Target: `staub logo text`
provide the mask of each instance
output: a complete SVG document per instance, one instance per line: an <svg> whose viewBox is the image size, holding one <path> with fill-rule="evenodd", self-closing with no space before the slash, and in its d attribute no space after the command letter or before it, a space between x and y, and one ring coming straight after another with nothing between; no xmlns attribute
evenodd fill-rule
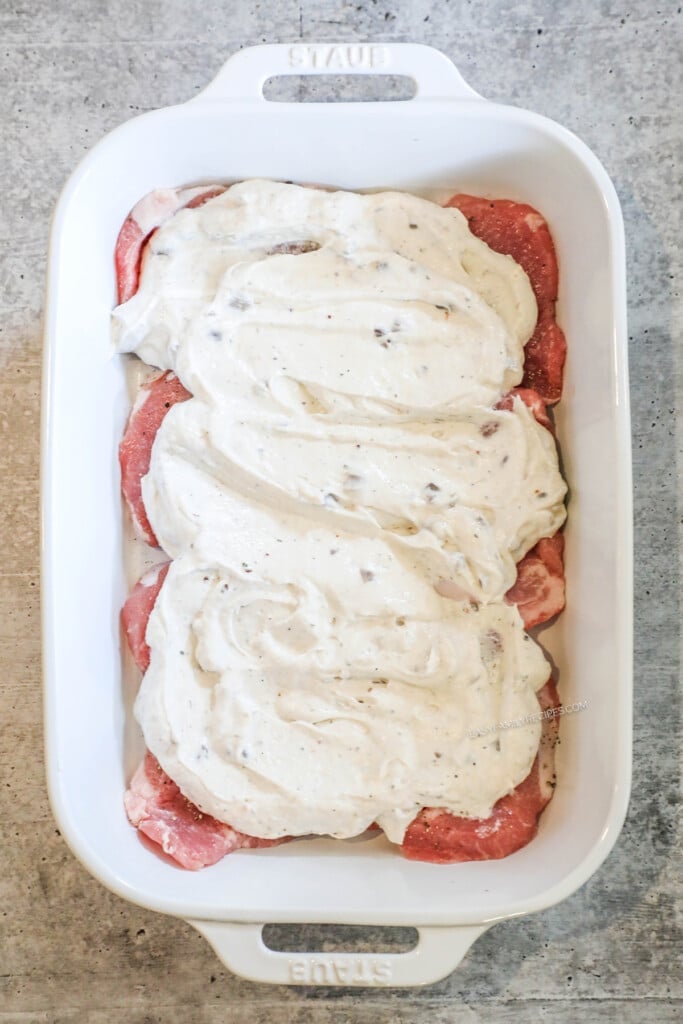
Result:
<svg viewBox="0 0 683 1024"><path fill-rule="evenodd" d="M352 957L343 958L331 956L327 957L317 956L314 958L298 960L292 959L289 965L290 980L294 983L312 985L381 986L390 984L392 977L392 964L387 958L365 957L356 959Z"/></svg>
<svg viewBox="0 0 683 1024"><path fill-rule="evenodd" d="M312 46L300 44L291 47L289 51L289 67L300 69L311 68L332 71L347 71L365 69L386 68L389 64L389 51L384 45L318 45Z"/></svg>

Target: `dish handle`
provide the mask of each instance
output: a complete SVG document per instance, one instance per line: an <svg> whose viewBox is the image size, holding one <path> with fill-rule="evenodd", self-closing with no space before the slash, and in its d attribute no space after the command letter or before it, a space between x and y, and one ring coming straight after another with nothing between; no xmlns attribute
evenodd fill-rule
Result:
<svg viewBox="0 0 683 1024"><path fill-rule="evenodd" d="M439 50L423 44L383 43L349 44L311 44L302 42L290 44L265 44L246 48L237 52L228 59L212 81L191 103L204 103L208 101L245 100L268 102L263 95L263 85L270 77L298 75L395 75L408 77L415 83L416 94L411 102L427 99L483 99L465 81L451 60Z"/></svg>
<svg viewBox="0 0 683 1024"><path fill-rule="evenodd" d="M418 943L409 952L376 954L364 953L282 952L272 950L265 945L262 934L263 925L191 920L190 924L206 938L222 962L235 974L255 982L277 984L352 987L405 987L431 984L450 974L459 964L474 941L487 929L489 925L418 927Z"/></svg>

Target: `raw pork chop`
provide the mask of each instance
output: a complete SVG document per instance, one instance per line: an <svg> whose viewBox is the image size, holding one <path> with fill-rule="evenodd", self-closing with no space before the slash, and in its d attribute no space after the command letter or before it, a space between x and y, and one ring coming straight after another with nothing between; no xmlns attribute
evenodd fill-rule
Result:
<svg viewBox="0 0 683 1024"><path fill-rule="evenodd" d="M517 581L506 595L506 602L517 605L526 630L546 622L562 611L565 605L565 587L563 558L564 538L562 532L557 532L553 537L541 539L524 557L517 565Z"/></svg>
<svg viewBox="0 0 683 1024"><path fill-rule="evenodd" d="M162 769L152 754L148 751L143 761L135 773L124 798L125 808L132 824L184 868L197 869L215 864L227 854L239 849L269 847L284 842L288 838L272 840L251 837L237 831L209 815L204 814L182 795L178 787Z"/></svg>
<svg viewBox="0 0 683 1024"><path fill-rule="evenodd" d="M530 206L508 200L493 200L457 193L445 204L460 210L467 219L470 230L493 250L513 257L527 273L537 301L538 313L536 328L525 348L524 375L521 386L537 391L547 404L556 402L561 398L563 371L566 355L566 339L555 318L555 306L558 290L558 266L553 241L544 218Z"/></svg>
<svg viewBox="0 0 683 1024"><path fill-rule="evenodd" d="M121 489L136 529L152 547L158 543L148 519L142 498L141 481L149 470L153 442L160 425L172 405L192 397L174 373L167 371L149 380L142 386L130 415L124 435L119 447L119 459L121 471Z"/></svg>
<svg viewBox="0 0 683 1024"><path fill-rule="evenodd" d="M430 808L423 809L407 830L401 849L408 858L442 863L503 857L524 845L535 835L538 817L552 795L554 784L553 751L559 722L553 717L543 721L541 745L529 775L512 793L498 801L489 819L469 819L455 816L443 810ZM131 823L183 866L194 869L212 864L234 849L270 846L286 840L263 840L245 835L203 813L181 794L175 783L165 774L150 752L137 770L125 797L125 805ZM122 617L127 637L136 662L143 672L149 667L149 649L145 639L147 622L168 570L168 562L144 576L134 589L123 608ZM559 698L551 678L537 695L542 710L559 707ZM562 553L554 552L556 569ZM557 545L554 539L546 544L553 550Z"/></svg>
<svg viewBox="0 0 683 1024"><path fill-rule="evenodd" d="M181 793L178 787L162 769L149 751L133 778L123 800L131 823L185 868L195 869L214 864L228 853L241 848L267 847L286 841L261 839L246 835L202 812ZM127 639L137 665L143 673L149 668L150 652L145 637L148 620L171 563L165 563L145 575L135 586L122 611L122 620Z"/></svg>
<svg viewBox="0 0 683 1024"><path fill-rule="evenodd" d="M168 571L170 563L166 562L149 571L137 582L122 608L121 619L128 643L136 664L142 673L146 672L150 661L150 650L146 640L146 631L148 620Z"/></svg>
<svg viewBox="0 0 683 1024"><path fill-rule="evenodd" d="M225 191L223 186L210 187L202 186L193 188L171 189L159 189L144 197L133 209L125 221L119 233L115 249L115 264L118 304L126 302L137 292L145 246L158 226L180 209L197 207Z"/></svg>
<svg viewBox="0 0 683 1024"><path fill-rule="evenodd" d="M166 372L145 384L131 414L119 451L122 479L122 490L134 521L148 542L155 546L157 542L147 517L141 494L141 478L148 472L153 442L160 424L171 406L192 397L172 372ZM563 539L559 534L554 538L541 540L519 563L517 581L506 597L509 602L518 604L526 629L543 622L557 614L564 606L564 580L562 559ZM499 408L511 409L513 395L518 395L531 410L538 422L552 431L552 424L547 414L545 403L532 389L516 388L497 403ZM134 654L138 645L131 643Z"/></svg>
<svg viewBox="0 0 683 1024"><path fill-rule="evenodd" d="M421 811L407 829L401 849L407 858L438 863L449 863L504 858L524 846L536 835L539 816L551 798L555 786L554 751L559 724L555 714L542 720L542 734L540 747L529 776L509 794L496 803L490 816L485 819L470 819L457 816L438 808L426 808ZM541 709L545 711L559 708L559 696L553 682L551 678L537 694Z"/></svg>

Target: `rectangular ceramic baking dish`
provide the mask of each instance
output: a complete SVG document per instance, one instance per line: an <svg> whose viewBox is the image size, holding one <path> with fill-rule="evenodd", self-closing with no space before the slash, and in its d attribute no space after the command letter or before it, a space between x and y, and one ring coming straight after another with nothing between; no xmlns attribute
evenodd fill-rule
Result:
<svg viewBox="0 0 683 1024"><path fill-rule="evenodd" d="M69 181L58 203L51 234L46 320L42 439L45 718L49 791L60 829L76 856L106 887L145 907L188 919L204 934L230 969L251 979L282 983L411 985L435 981L453 969L479 934L497 920L546 908L576 891L602 863L618 836L627 807L631 761L632 539L623 226L615 189L594 155L570 132L533 113L485 101L469 88L449 60L433 49L415 45L268 45L245 50L231 57L208 88L186 104L145 114L119 127L91 150ZM237 853L198 873L180 871L147 850L126 820L121 797L130 774L124 743L131 694L122 685L119 610L126 595L126 561L116 450L129 409L124 363L110 348L110 314L115 295L113 252L118 229L135 201L156 187L243 179L255 176L318 183L352 189L457 190L527 201L541 210L551 225L562 271L558 314L569 341L565 394L556 416L563 460L571 491L566 553L568 608L541 640L555 662L563 703L586 702L585 710L562 719L558 788L533 843L505 860L446 866L407 862L380 836L364 841L309 840L265 851ZM270 951L260 932L267 921L416 926L418 946L406 955L292 954ZM328 104L267 102L261 89L269 76L333 72L406 74L415 82L416 97L408 101Z"/></svg>

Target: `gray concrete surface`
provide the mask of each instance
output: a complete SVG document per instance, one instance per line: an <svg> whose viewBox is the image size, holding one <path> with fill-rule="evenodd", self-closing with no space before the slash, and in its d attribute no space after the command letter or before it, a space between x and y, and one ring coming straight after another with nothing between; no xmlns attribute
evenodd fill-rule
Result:
<svg viewBox="0 0 683 1024"><path fill-rule="evenodd" d="M681 7L669 0L571 0L360 2L321 0L267 2L38 0L30 4L4 0L0 4L0 470L2 501L0 512L0 1022L192 1022L198 1024L292 1020L322 1024L349 1022L480 1022L671 1021L683 1019L680 832L680 534L683 513L679 480L683 403L680 282L681 140ZM368 991L272 988L241 981L223 970L204 940L187 925L134 907L109 894L80 867L62 842L46 802L42 756L38 549L38 428L45 256L50 212L66 177L94 141L136 112L189 98L211 78L227 55L244 44L299 41L399 40L428 42L444 50L481 94L545 113L577 132L601 158L621 195L627 230L635 488L636 566L636 695L634 793L625 829L608 862L579 893L547 912L491 928L449 978L423 990ZM321 930L311 929L299 941L321 942Z"/></svg>

